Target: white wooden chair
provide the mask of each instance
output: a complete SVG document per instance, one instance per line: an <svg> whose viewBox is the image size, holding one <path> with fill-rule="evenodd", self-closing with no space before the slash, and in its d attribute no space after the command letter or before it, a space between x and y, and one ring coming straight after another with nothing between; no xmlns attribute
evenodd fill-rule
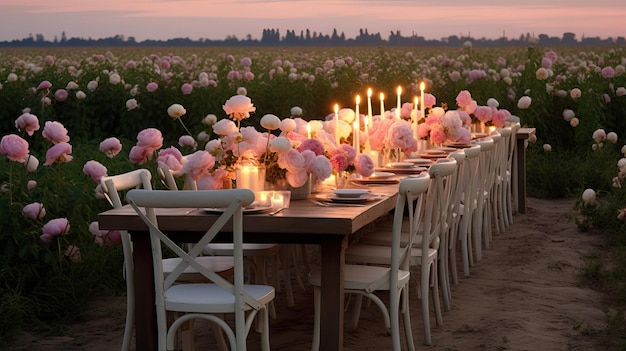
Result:
<svg viewBox="0 0 626 351"><path fill-rule="evenodd" d="M139 216L147 225L150 232L153 256L158 340L159 350L174 350L174 339L177 329L186 322L193 319L206 319L220 326L227 336L232 350L246 351L247 336L255 319L258 315L258 326L261 333L261 350L269 350L269 325L267 304L274 299L275 291L273 287L265 285L244 285L243 260L243 207L251 204L254 200L254 193L248 189L231 189L227 190L182 191L174 192L163 190L132 190L127 193L126 199ZM187 253L159 229L158 218L156 209L171 208L224 208L224 211ZM206 245L210 243L227 223L232 223L234 270L234 283L229 282L214 271L198 263L197 259ZM201 274L212 283L198 283L176 284L177 278L189 267ZM180 259L179 263L166 278L163 273L163 254L162 245ZM176 312L181 314L168 329L166 318L167 311ZM220 316L225 313L234 313L234 329Z"/></svg>
<svg viewBox="0 0 626 351"><path fill-rule="evenodd" d="M254 277L255 284L267 284L267 263L271 261L275 268L274 274L274 284L280 288L279 268L281 253L281 245L277 244L243 243L243 251L246 262L250 264ZM232 256L233 249L233 245L229 243L212 243L203 250L203 254L207 256ZM160 166L159 171L164 183L169 190L179 190L177 183L170 169L166 166ZM290 273L285 275L290 278L285 279L288 306L292 307L295 305L290 277ZM185 174L184 189L197 190L196 182ZM276 319L276 312L273 302L270 305L270 316Z"/></svg>
<svg viewBox="0 0 626 351"><path fill-rule="evenodd" d="M477 202L472 221L471 238L472 236L472 248L476 262L482 258L482 247L488 248L488 240L491 230L491 222L489 203L488 201L494 174L493 166L494 162L495 142L492 137L488 137L477 140L476 142L481 148L481 152L479 158L479 172L478 177L479 181L476 190L476 196Z"/></svg>
<svg viewBox="0 0 626 351"><path fill-rule="evenodd" d="M404 240L401 236L401 242L413 240L410 255L410 265L420 267L419 283L420 287L419 293L422 303L424 334L424 344L431 345L430 318L430 296L433 300L433 306L437 325L443 325L441 309L439 286L439 280L442 275L439 271L439 254L442 244L447 239L441 237L447 235L447 220L449 203L450 179L458 167L455 159L441 160L430 166L428 173L423 173L423 177L430 177L430 182L425 201L422 225L414 231L412 225L410 234L404 233ZM382 231L376 231L367 235L367 237L381 237L377 245L366 243L357 243L346 248L345 262L351 262L368 264L390 262L389 251L386 244L389 237L388 232ZM432 293L428 292L432 289Z"/></svg>
<svg viewBox="0 0 626 351"><path fill-rule="evenodd" d="M479 158L481 150L481 146L477 144L463 150L466 157L464 170L461 174L463 187L461 197L461 216L457 233L458 238L461 243L461 255L462 259L464 276L470 276L469 268L473 263L471 235L472 223L474 212L477 206L477 187L479 180ZM455 284L457 280L456 273L456 257L451 256L450 259L452 275L452 280Z"/></svg>
<svg viewBox="0 0 626 351"><path fill-rule="evenodd" d="M151 181L151 173L146 169L139 169L120 174L102 177L101 184L104 194L113 208L119 208L123 206L119 193L136 188L142 188L148 190L152 190ZM135 301L134 280L134 267L132 253L132 244L128 232L122 230L121 238L124 260L124 274L126 282L127 294L127 305L126 322L124 336L122 344L122 350L126 351L130 349L134 324L134 305ZM234 267L234 261L233 257L225 257L216 258L208 257L198 257L200 264L206 266L223 275L231 275ZM193 281L202 280L204 277L189 269L179 276L179 281ZM174 258L168 258L163 260L163 271L166 275L172 272L179 260ZM184 349L193 349L193 342L183 336Z"/></svg>
<svg viewBox="0 0 626 351"><path fill-rule="evenodd" d="M412 244L412 240L403 244L400 239L403 230L416 232L422 215L423 194L428 188L430 181L427 173L414 178L405 178L400 181L398 197L396 202L393 223L393 238L391 246L386 247L387 259L379 262L375 265L346 264L344 270L344 293L352 293L367 297L377 305L383 314L385 326L391 330L393 350L400 350L400 314L403 314L406 343L408 350L415 350L410 323L408 289L410 278L409 263ZM320 336L320 298L321 273L320 269L314 269L310 274L309 281L314 287L314 295L315 313L312 351L319 350ZM376 295L376 291L389 291L389 306L387 307L381 298ZM403 214L406 207L409 213L409 221L404 221ZM409 224L410 228L402 227Z"/></svg>

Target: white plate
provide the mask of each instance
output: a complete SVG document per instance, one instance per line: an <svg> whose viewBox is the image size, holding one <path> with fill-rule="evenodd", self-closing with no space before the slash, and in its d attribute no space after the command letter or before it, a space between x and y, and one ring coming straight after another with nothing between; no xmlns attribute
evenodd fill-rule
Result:
<svg viewBox="0 0 626 351"><path fill-rule="evenodd" d="M364 195L369 193L369 191L362 189L337 189L332 192L339 198L359 198Z"/></svg>
<svg viewBox="0 0 626 351"><path fill-rule="evenodd" d="M395 176L395 173L389 172L373 172L367 179L386 179Z"/></svg>
<svg viewBox="0 0 626 351"><path fill-rule="evenodd" d="M256 214L261 213L272 210L274 208L271 206L256 206L252 207L248 207L243 209L243 213L246 214ZM211 213L222 213L227 209L225 208L203 208L203 211Z"/></svg>
<svg viewBox="0 0 626 351"><path fill-rule="evenodd" d="M425 158L410 158L412 159L407 159L404 161L409 162L410 162L416 165L420 165L422 166L426 165L430 165L434 162L432 160Z"/></svg>
<svg viewBox="0 0 626 351"><path fill-rule="evenodd" d="M353 184L360 185L373 185L380 184L378 185L395 184L400 182L398 181L400 180L391 178L379 179L364 178L362 179L354 179L351 181Z"/></svg>
<svg viewBox="0 0 626 351"><path fill-rule="evenodd" d="M411 167L403 168L387 168L389 167L375 168L376 172L380 171L382 172L391 171L395 172L397 174L404 174L419 173L426 170L426 168L424 167L419 167L412 164Z"/></svg>
<svg viewBox="0 0 626 351"><path fill-rule="evenodd" d="M317 200L326 201L342 203L363 203L371 201L375 201L381 199L382 196L369 193L360 197L352 198L347 198L337 197L332 194L324 194L316 196Z"/></svg>
<svg viewBox="0 0 626 351"><path fill-rule="evenodd" d="M447 152L441 149L429 149L424 151L425 154L436 155L442 155L446 153Z"/></svg>
<svg viewBox="0 0 626 351"><path fill-rule="evenodd" d="M408 168L414 166L414 164L410 162L395 162L389 164L390 168Z"/></svg>

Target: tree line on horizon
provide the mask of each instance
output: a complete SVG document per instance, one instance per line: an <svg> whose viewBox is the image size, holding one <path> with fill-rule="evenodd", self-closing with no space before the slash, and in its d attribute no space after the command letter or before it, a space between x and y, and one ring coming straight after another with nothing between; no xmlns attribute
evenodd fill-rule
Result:
<svg viewBox="0 0 626 351"><path fill-rule="evenodd" d="M465 36L452 35L438 39L429 39L413 34L409 36L403 36L400 31L392 31L385 40L379 32L370 35L367 29L360 29L359 34L354 38L347 38L342 31L340 35L335 28L331 35L303 30L298 34L293 30L288 30L282 36L279 29L263 29L261 39L255 39L249 34L242 40L231 34L222 40L215 40L203 38L196 40L188 38L175 38L164 40L154 40L150 39L138 41L132 36L117 35L110 37L97 39L72 37L68 39L63 31L60 40L56 35L53 40L46 40L43 34L30 35L26 38L0 42L0 47L72 47L95 46L147 47L172 46L202 47L237 46L440 46L457 47L469 42L474 46L526 46L530 44L535 44L545 46L595 46L626 45L626 39L622 35L616 38L584 37L578 40L573 32L566 32L560 37L552 37L545 34L533 35L527 32L514 39L509 39L504 35L498 39L480 38L474 38L469 35Z"/></svg>

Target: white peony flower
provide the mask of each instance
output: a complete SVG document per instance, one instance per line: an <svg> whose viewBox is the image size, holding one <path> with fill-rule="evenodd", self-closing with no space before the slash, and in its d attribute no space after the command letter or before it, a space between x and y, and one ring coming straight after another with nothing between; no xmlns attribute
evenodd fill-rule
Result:
<svg viewBox="0 0 626 351"><path fill-rule="evenodd" d="M582 199L585 204L590 204L595 202L596 198L596 192L592 189L587 189L583 192L582 197Z"/></svg>
<svg viewBox="0 0 626 351"><path fill-rule="evenodd" d="M168 115L173 119L177 119L182 117L182 116L186 114L186 110L185 109L182 105L178 104L172 104L167 110Z"/></svg>
<svg viewBox="0 0 626 351"><path fill-rule="evenodd" d="M526 109L530 107L532 100L529 96L522 96L518 101L518 105L517 103L518 108L522 109Z"/></svg>
<svg viewBox="0 0 626 351"><path fill-rule="evenodd" d="M572 99L577 99L581 97L582 93L580 89L578 88L574 88L570 91L570 95Z"/></svg>
<svg viewBox="0 0 626 351"><path fill-rule="evenodd" d="M569 121L576 116L573 110L569 109L565 109L562 114L564 119L567 121Z"/></svg>
<svg viewBox="0 0 626 351"><path fill-rule="evenodd" d="M266 114L261 118L260 123L262 127L268 130L275 130L279 128L280 128L281 124L280 118L272 114Z"/></svg>
<svg viewBox="0 0 626 351"><path fill-rule="evenodd" d="M126 101L126 107L128 111L130 111L136 109L139 105L136 99L132 98Z"/></svg>

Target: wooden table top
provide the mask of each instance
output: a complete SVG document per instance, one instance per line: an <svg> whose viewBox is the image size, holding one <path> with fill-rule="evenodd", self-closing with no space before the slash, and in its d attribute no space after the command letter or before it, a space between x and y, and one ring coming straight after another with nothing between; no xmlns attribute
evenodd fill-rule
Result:
<svg viewBox="0 0 626 351"><path fill-rule="evenodd" d="M362 206L342 206L336 205L324 207L315 204L308 200L291 200L289 208L273 216L266 214L244 214L244 233L274 233L274 235L299 233L304 234L345 235L351 234L389 212L394 208L397 194L398 184L385 185L368 187L372 194L381 195L381 200L367 202ZM208 229L213 221L219 215L209 213L200 209L157 209L156 213L160 228L165 231L200 231ZM121 208L108 210L98 215L100 230L110 230L146 231L147 227L130 206L127 205ZM311 194L310 199L324 194L320 194ZM225 230L231 229L227 226Z"/></svg>

